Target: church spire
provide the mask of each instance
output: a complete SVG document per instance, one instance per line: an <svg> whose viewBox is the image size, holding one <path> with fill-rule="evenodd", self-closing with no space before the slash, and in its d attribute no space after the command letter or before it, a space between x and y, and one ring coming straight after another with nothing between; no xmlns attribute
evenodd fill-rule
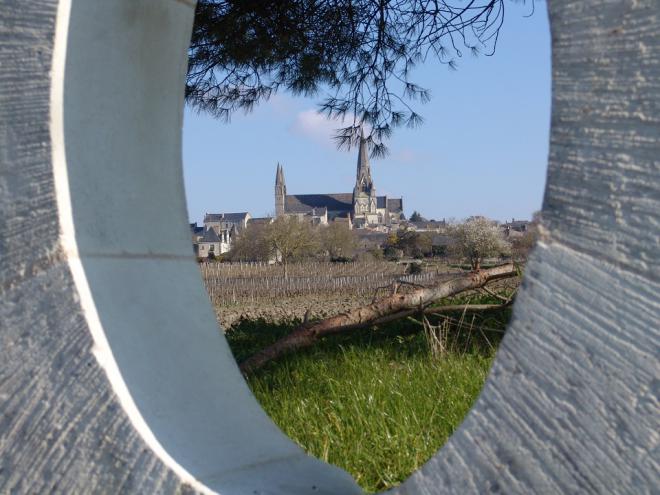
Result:
<svg viewBox="0 0 660 495"><path fill-rule="evenodd" d="M284 214L285 207L286 187L283 170L283 168L278 161L277 167L275 183L275 208L276 216L280 216Z"/></svg>
<svg viewBox="0 0 660 495"><path fill-rule="evenodd" d="M286 190L286 186L284 176L283 169L282 165L278 162L277 167L275 184L276 188L280 187Z"/></svg>
<svg viewBox="0 0 660 495"><path fill-rule="evenodd" d="M356 190L369 193L373 187L373 183L370 170L370 166L368 156L368 150L367 141L364 136L364 132L361 128L361 133L357 167Z"/></svg>

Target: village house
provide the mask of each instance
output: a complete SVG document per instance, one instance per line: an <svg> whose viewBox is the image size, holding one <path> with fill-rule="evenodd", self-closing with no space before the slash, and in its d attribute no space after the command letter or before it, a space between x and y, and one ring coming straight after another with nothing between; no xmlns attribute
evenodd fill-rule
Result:
<svg viewBox="0 0 660 495"><path fill-rule="evenodd" d="M196 244L203 237L204 233L204 227L202 226L198 226L196 222L188 224L190 225L191 236L194 244Z"/></svg>
<svg viewBox="0 0 660 495"><path fill-rule="evenodd" d="M529 230L531 222L526 220L517 220L514 218L512 218L511 222L506 222L500 225L506 237L510 238L521 237Z"/></svg>
<svg viewBox="0 0 660 495"><path fill-rule="evenodd" d="M209 228L205 230L203 235L197 243L197 249L196 253L199 258L214 258L229 251L231 247L230 229L223 229L219 235L214 228Z"/></svg>
<svg viewBox="0 0 660 495"><path fill-rule="evenodd" d="M236 233L240 232L246 228L249 220L251 219L251 215L247 212L241 212L237 213L206 213L203 222L205 229L213 228L219 236L222 230L230 230L234 229Z"/></svg>

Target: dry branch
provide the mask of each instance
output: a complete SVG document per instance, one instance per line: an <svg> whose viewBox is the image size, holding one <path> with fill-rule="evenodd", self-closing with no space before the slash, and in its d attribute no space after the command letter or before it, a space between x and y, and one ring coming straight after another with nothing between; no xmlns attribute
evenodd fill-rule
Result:
<svg viewBox="0 0 660 495"><path fill-rule="evenodd" d="M478 312L498 310L510 305L514 301L510 300L501 304L452 305L437 307L428 307L423 309L422 313L425 314L438 315L455 312ZM412 308L403 311L387 315L370 323L370 325L378 325L391 322L402 318L416 315L420 313L420 308Z"/></svg>
<svg viewBox="0 0 660 495"><path fill-rule="evenodd" d="M344 331L358 329L385 322L422 311L428 306L440 299L466 291L479 288L491 281L515 276L517 272L512 263L501 266L469 273L444 282L434 287L424 288L405 294L394 294L364 306L309 324L303 324L284 337L253 355L240 364L240 368L243 373L250 373L258 369L268 362L294 350L311 346L323 337Z"/></svg>

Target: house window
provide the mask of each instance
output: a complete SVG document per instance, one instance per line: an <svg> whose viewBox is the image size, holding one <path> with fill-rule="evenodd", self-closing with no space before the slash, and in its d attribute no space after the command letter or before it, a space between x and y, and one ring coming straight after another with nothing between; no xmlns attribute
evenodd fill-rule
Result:
<svg viewBox="0 0 660 495"><path fill-rule="evenodd" d="M211 246L210 244L209 251L212 252L213 252L215 247L215 246L213 243Z"/></svg>

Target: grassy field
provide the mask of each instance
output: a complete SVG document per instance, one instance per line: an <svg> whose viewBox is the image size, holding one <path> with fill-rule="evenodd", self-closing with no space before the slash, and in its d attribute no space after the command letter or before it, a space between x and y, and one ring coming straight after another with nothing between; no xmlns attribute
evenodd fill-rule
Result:
<svg viewBox="0 0 660 495"><path fill-rule="evenodd" d="M453 314L446 320L439 318L431 321L447 330L447 351L440 356L432 355L425 333L419 324L407 319L381 327L325 339L321 344L271 363L249 378L249 384L258 400L280 428L312 455L341 467L353 475L359 484L370 493L397 485L430 458L458 426L481 390L509 315L509 309L480 315L475 318ZM244 320L226 334L233 351L239 361L291 330L296 322L278 325L271 322ZM473 297L471 303L497 303L488 297ZM444 304L456 304L464 301L455 299Z"/></svg>

